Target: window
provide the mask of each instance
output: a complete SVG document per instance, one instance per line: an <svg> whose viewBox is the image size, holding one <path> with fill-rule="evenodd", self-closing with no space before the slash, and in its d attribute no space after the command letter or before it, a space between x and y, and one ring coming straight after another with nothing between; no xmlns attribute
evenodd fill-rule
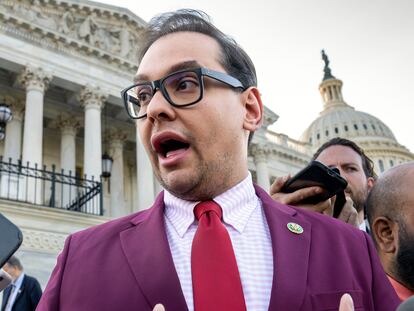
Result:
<svg viewBox="0 0 414 311"><path fill-rule="evenodd" d="M380 160L378 161L381 174L383 171L384 173L384 165L382 160Z"/></svg>
<svg viewBox="0 0 414 311"><path fill-rule="evenodd" d="M393 167L394 165L394 164L393 160L390 160L389 163L390 163L390 167Z"/></svg>
<svg viewBox="0 0 414 311"><path fill-rule="evenodd" d="M318 132L317 137L318 141L320 138L320 134Z"/></svg>
<svg viewBox="0 0 414 311"><path fill-rule="evenodd" d="M346 124L344 127L345 132L346 131L348 131L348 126Z"/></svg>
<svg viewBox="0 0 414 311"><path fill-rule="evenodd" d="M358 130L358 125L356 124L354 124L354 129L357 130Z"/></svg>
<svg viewBox="0 0 414 311"><path fill-rule="evenodd" d="M368 128L366 124L363 124L363 127L366 131Z"/></svg>
<svg viewBox="0 0 414 311"><path fill-rule="evenodd" d="M325 132L326 136L329 136L329 131L327 129Z"/></svg>
<svg viewBox="0 0 414 311"><path fill-rule="evenodd" d="M335 128L335 133L338 134L339 132L338 128L336 126Z"/></svg>

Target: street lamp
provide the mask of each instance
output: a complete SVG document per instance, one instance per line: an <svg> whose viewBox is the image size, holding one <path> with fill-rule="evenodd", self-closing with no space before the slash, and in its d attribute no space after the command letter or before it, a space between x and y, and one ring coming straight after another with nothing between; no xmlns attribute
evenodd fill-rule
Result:
<svg viewBox="0 0 414 311"><path fill-rule="evenodd" d="M0 140L3 140L5 136L5 129L7 122L11 120L12 118L12 114L10 109L8 105L4 103L0 103Z"/></svg>
<svg viewBox="0 0 414 311"><path fill-rule="evenodd" d="M107 146L106 142L104 145L105 150L103 155L102 156L102 177L107 178L108 178L111 176L111 172L113 160L112 157L109 156L106 150ZM103 126L104 130L103 132L105 133L106 127L106 123L107 115L106 111L107 109L107 105L105 105L104 112L104 122Z"/></svg>
<svg viewBox="0 0 414 311"><path fill-rule="evenodd" d="M105 152L102 156L102 177L107 178L108 178L111 176L111 172L113 160L112 157L110 157L106 151Z"/></svg>

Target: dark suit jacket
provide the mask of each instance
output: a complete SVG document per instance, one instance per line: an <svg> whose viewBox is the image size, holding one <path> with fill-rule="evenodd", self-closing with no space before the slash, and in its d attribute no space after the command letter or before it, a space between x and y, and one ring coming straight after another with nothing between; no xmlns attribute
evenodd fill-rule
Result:
<svg viewBox="0 0 414 311"><path fill-rule="evenodd" d="M17 295L11 311L30 311L35 310L38 304L42 294L41 288L39 282L34 278L25 274L19 291ZM11 285L4 290L3 294L3 298L1 310L4 311L11 291Z"/></svg>
<svg viewBox="0 0 414 311"><path fill-rule="evenodd" d="M73 234L67 238L64 249L59 258L37 310L41 311L96 310L152 310L155 304L162 303L168 311L179 311L188 310L174 265L165 231L163 215L163 193L156 200L152 208L126 217ZM274 275L269 310L290 311L303 310L338 310L339 301L342 294L347 292L352 295L357 310L386 311L395 310L399 300L384 273L372 243L365 233L346 224L329 217L312 212L308 212L274 202L262 189L256 187L256 192L262 202L271 235L274 261ZM304 234L294 234L287 229L288 222L299 223L304 229Z"/></svg>

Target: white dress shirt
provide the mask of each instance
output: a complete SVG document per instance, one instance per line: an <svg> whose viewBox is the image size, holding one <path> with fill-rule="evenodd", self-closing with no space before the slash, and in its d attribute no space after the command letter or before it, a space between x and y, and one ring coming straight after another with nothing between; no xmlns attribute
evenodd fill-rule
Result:
<svg viewBox="0 0 414 311"><path fill-rule="evenodd" d="M7 304L5 308L5 311L11 311L17 296L20 290L25 274L23 273L19 274L21 275L9 286L14 286L14 290L13 288L12 291L8 299Z"/></svg>
<svg viewBox="0 0 414 311"><path fill-rule="evenodd" d="M220 205L223 211L223 222L229 233L235 254L242 284L247 310L253 310L257 311L268 310L273 279L273 257L270 234L261 202L255 193L250 173L244 180L229 190L213 199ZM191 271L191 248L197 225L193 212L194 207L198 202L191 202L180 199L165 191L164 199L165 207L165 218L166 232L174 263L189 311L194 310Z"/></svg>

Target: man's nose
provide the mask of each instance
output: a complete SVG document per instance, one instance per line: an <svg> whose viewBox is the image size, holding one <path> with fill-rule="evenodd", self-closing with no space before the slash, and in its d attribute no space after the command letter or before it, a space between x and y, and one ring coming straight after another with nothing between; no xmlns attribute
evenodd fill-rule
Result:
<svg viewBox="0 0 414 311"><path fill-rule="evenodd" d="M174 109L170 104L165 98L162 93L161 90L157 89L147 107L147 119L152 122L163 120L173 119L175 113Z"/></svg>

